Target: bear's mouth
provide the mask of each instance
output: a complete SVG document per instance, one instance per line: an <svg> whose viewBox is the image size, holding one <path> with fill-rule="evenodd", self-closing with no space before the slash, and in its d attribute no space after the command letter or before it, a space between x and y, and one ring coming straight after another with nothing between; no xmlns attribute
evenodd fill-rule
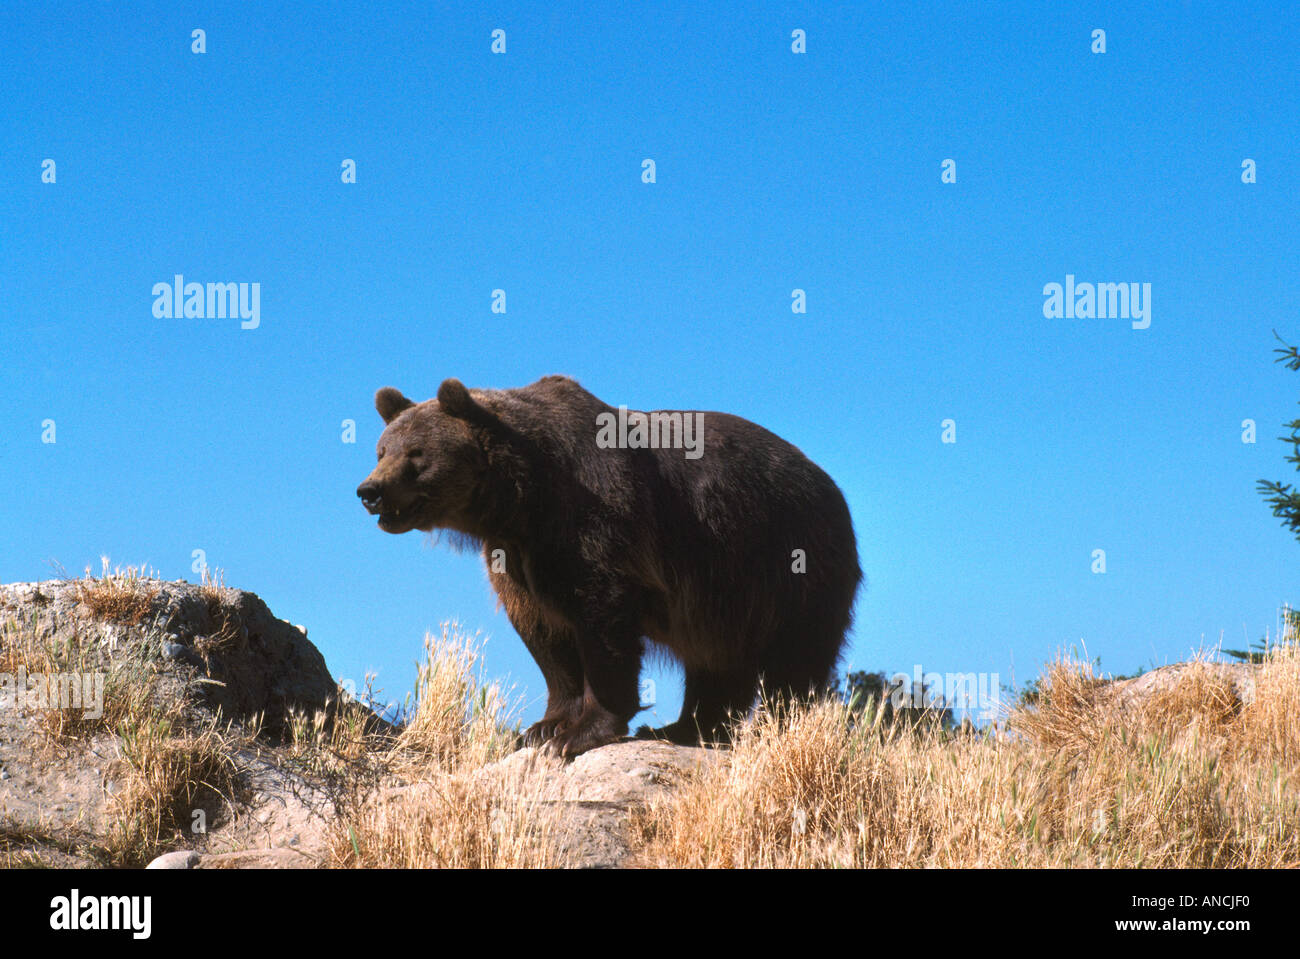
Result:
<svg viewBox="0 0 1300 959"><path fill-rule="evenodd" d="M386 532L399 533L408 531L417 527L424 508L427 504L427 499L422 497L414 500L403 508L379 513L378 526Z"/></svg>

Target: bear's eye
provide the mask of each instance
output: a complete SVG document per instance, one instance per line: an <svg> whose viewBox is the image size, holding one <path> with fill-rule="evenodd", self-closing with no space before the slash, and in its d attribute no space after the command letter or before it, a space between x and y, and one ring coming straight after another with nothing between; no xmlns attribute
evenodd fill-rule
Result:
<svg viewBox="0 0 1300 959"><path fill-rule="evenodd" d="M417 459L422 458L424 454L423 450L418 448L413 450L409 451L408 456L413 459Z"/></svg>

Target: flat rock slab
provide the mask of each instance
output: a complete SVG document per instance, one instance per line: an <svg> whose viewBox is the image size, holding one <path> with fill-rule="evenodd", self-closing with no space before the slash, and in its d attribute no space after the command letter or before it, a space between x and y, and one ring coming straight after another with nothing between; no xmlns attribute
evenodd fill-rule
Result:
<svg viewBox="0 0 1300 959"><path fill-rule="evenodd" d="M532 780L542 802L561 806L558 837L561 854L569 865L584 868L619 868L631 865L632 853L627 826L634 809L645 805L702 766L720 761L727 751L698 747L686 747L658 741L626 740L584 753L567 763L537 748L525 748L500 761L474 772L476 777L504 777L518 788Z"/></svg>

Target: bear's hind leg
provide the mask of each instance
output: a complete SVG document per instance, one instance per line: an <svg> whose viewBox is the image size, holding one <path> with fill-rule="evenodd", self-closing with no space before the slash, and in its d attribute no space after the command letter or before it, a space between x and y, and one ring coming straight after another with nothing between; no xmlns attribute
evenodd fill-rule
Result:
<svg viewBox="0 0 1300 959"><path fill-rule="evenodd" d="M767 706L781 715L797 704L807 703L831 691L838 657L838 642L825 641L819 646L810 642L800 656L786 656L768 664L762 675L762 695Z"/></svg>
<svg viewBox="0 0 1300 959"><path fill-rule="evenodd" d="M739 669L725 673L689 667L686 671L685 693L681 715L677 721L658 729L641 728L637 738L663 739L681 745L698 745L702 743L725 744L730 741L731 725L747 715L754 702L757 686L757 672L749 669Z"/></svg>

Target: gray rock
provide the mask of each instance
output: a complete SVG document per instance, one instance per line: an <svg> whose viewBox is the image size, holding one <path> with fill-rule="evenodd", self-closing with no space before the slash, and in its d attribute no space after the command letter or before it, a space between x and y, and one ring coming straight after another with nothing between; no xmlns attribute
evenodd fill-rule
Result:
<svg viewBox="0 0 1300 959"><path fill-rule="evenodd" d="M1256 681L1261 666L1252 663L1186 662L1171 664L1155 668L1135 678L1111 681L1106 688L1107 695L1113 696L1122 708L1139 708L1153 696L1170 691L1194 677L1214 684L1226 700L1220 705L1227 710L1235 711L1254 701Z"/></svg>
<svg viewBox="0 0 1300 959"><path fill-rule="evenodd" d="M557 837L566 865L588 868L617 868L632 865L632 852L627 826L632 811L673 787L697 769L722 760L725 751L679 746L658 741L625 740L586 752L567 764L534 748L524 748L498 762L475 771L473 777L504 777L507 782L524 783L532 775L544 801L556 804L561 811Z"/></svg>
<svg viewBox="0 0 1300 959"><path fill-rule="evenodd" d="M201 859L200 854L194 851L178 851L165 854L156 858L147 865L145 869L193 869L198 867Z"/></svg>
<svg viewBox="0 0 1300 959"><path fill-rule="evenodd" d="M84 580L56 580L33 584L0 584L0 623L12 616L56 641L66 641L88 625L114 640L100 644L96 652L105 667L118 660L143 659L161 663L163 672L172 672L200 704L219 711L225 719L242 719L261 713L271 734L282 730L290 710L299 709L309 714L325 708L335 699L337 687L320 652L306 638L305 629L276 618L257 595L228 587L215 593L191 583L152 581L147 586L154 591L143 614L134 621L109 621L96 616L79 599ZM194 677L212 682L193 683Z"/></svg>

